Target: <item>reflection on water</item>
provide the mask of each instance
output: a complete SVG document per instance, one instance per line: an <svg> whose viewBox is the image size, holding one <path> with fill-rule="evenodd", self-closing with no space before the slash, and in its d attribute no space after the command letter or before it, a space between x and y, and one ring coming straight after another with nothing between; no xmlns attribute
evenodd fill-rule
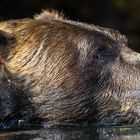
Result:
<svg viewBox="0 0 140 140"><path fill-rule="evenodd" d="M126 126L116 127L110 126L106 127L88 126L77 127L75 126L58 126L60 127L46 128L42 128L31 130L23 130L5 131L1 131L0 134L0 140L139 140L140 138L140 127L136 126Z"/></svg>

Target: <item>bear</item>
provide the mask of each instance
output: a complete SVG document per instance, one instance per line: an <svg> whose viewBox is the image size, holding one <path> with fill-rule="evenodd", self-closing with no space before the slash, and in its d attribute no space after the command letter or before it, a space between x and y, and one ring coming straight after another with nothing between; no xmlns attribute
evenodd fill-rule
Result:
<svg viewBox="0 0 140 140"><path fill-rule="evenodd" d="M0 128L10 128L19 124L19 122L28 123L42 123L44 122L50 124L98 124L135 124L140 122L140 113L139 109L140 101L140 54L134 51L128 47L128 42L126 37L116 30L91 24L73 21L66 19L63 15L53 11L43 11L41 14L37 15L33 18L29 18L3 21L0 22L0 99Z"/></svg>

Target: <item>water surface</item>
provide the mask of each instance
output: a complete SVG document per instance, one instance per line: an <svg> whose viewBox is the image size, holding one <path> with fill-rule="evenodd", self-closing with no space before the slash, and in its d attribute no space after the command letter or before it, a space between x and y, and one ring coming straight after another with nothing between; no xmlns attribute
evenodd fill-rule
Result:
<svg viewBox="0 0 140 140"><path fill-rule="evenodd" d="M0 140L140 140L140 126L68 126L48 127L33 127L33 129L31 129L32 125L31 127L27 126L27 127L17 129L9 130L1 130L0 133Z"/></svg>

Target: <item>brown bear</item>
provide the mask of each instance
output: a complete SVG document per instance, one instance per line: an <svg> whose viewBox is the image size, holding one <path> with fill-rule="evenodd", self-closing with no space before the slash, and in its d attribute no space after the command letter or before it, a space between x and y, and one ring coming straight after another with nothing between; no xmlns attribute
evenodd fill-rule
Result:
<svg viewBox="0 0 140 140"><path fill-rule="evenodd" d="M19 20L12 20L0 22L0 103L0 126L3 128L11 127L17 124L21 120L27 123L33 122L46 122L52 124L74 123L79 124L89 124L93 123L108 124L123 124L140 123L140 84L140 54L137 53L128 48L127 40L125 36L121 35L118 31L85 23L77 22L65 19L64 17L56 12L51 12L45 11L41 14L32 19L28 18Z"/></svg>

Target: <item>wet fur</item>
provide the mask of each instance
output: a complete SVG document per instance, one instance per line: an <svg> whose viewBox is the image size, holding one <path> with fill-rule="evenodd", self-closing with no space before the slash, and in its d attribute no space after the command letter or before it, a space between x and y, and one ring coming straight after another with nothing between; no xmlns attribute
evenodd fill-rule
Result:
<svg viewBox="0 0 140 140"><path fill-rule="evenodd" d="M59 13L46 11L39 15L36 15L34 19L11 20L0 23L0 38L4 37L4 40L0 39L1 64L1 68L3 68L2 77L6 72L6 81L1 83L0 98L0 116L1 124L6 124L6 122L14 116L16 121L12 122L10 126L19 122L17 120L25 120L25 122L29 122L33 120L39 120L54 124L59 123L101 123L118 124L139 123L139 117L139 78L140 72L138 64L128 64L122 55L122 51L128 50L127 45L127 39L117 31L114 30L78 22L67 20L57 14ZM6 109L4 113L2 108Z"/></svg>

